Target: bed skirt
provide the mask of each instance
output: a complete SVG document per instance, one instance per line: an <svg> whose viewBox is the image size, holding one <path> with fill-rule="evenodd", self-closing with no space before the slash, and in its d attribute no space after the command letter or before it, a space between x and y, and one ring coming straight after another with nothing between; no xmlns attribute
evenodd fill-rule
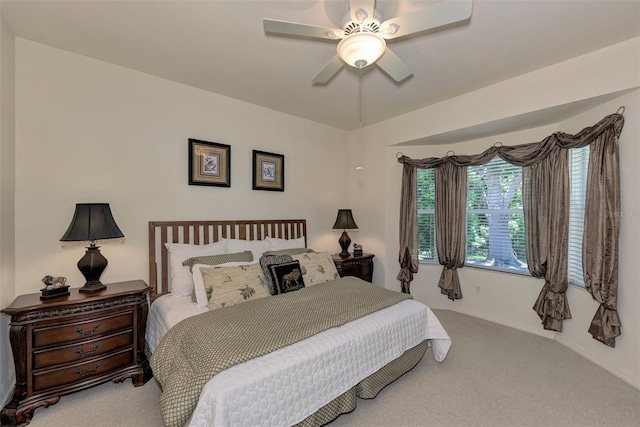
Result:
<svg viewBox="0 0 640 427"><path fill-rule="evenodd" d="M351 412L356 408L357 402L357 397L365 399L370 399L375 398L380 391L417 365L424 355L428 346L426 340L416 346L404 352L401 356L385 365L381 369L364 379L356 385L312 414L296 425L296 427L315 427L324 425L332 421L342 414Z"/></svg>

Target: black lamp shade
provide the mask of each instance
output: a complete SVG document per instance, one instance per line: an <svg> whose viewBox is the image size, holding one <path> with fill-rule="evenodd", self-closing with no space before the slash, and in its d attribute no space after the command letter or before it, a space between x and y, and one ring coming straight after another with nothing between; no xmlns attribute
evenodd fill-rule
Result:
<svg viewBox="0 0 640 427"><path fill-rule="evenodd" d="M358 231L358 227L354 221L351 209L340 209L333 227L333 230L343 230L342 234L339 240L340 245L342 250L338 256L345 257L349 257L350 255L348 251L348 248L351 242L351 240L347 234L347 230Z"/></svg>
<svg viewBox="0 0 640 427"><path fill-rule="evenodd" d="M115 222L108 203L79 203L76 207L72 221L67 230L59 241L64 242L83 242L81 241L94 242L97 240L105 240L119 238L124 238L123 234Z"/></svg>
<svg viewBox="0 0 640 427"><path fill-rule="evenodd" d="M67 230L60 240L62 242L68 242L89 243L86 252L77 265L86 280L85 285L78 291L84 293L90 293L99 291L107 287L100 282L100 277L108 264L107 259L101 254L98 246L95 245L96 241L103 241L113 239L121 239L125 237L113 219L109 205L105 203L89 203L85 204L77 204L72 221Z"/></svg>
<svg viewBox="0 0 640 427"><path fill-rule="evenodd" d="M352 209L339 209L336 220L333 226L333 230L348 230L357 231L358 227L355 222L352 213Z"/></svg>

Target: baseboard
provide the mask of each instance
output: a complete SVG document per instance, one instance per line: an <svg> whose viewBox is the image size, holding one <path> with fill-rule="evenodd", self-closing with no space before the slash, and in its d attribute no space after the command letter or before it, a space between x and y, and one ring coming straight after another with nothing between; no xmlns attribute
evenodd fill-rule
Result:
<svg viewBox="0 0 640 427"><path fill-rule="evenodd" d="M599 366L632 386L640 390L640 382L631 378L629 374L620 370L603 359L597 356L567 340L559 334L556 334L555 340L559 343Z"/></svg>
<svg viewBox="0 0 640 427"><path fill-rule="evenodd" d="M543 327L537 328L531 327L531 326L495 316L489 315L485 313L461 308L452 309L450 308L446 308L456 312L485 320L515 329L553 340L555 336L555 332L548 331L541 328Z"/></svg>

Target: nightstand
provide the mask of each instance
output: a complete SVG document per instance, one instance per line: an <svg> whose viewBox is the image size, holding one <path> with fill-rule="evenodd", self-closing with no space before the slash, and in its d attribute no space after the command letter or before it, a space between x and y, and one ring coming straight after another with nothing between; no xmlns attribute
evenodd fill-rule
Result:
<svg viewBox="0 0 640 427"><path fill-rule="evenodd" d="M40 293L19 296L1 312L11 316L10 337L16 371L16 386L13 398L0 413L1 425L23 425L29 423L36 408L57 403L60 396L109 381L119 382L131 377L135 386L143 386L143 367L147 365L144 349L145 328L148 310L148 295L150 288L141 280L108 284L106 289L91 294L77 292L79 288L71 289L69 295L43 300L39 299Z"/></svg>
<svg viewBox="0 0 640 427"><path fill-rule="evenodd" d="M349 257L342 257L337 254L333 254L332 257L337 270L340 277L351 276L358 277L368 282L372 282L373 266L373 258L376 255L365 253L360 256L355 256L351 253Z"/></svg>

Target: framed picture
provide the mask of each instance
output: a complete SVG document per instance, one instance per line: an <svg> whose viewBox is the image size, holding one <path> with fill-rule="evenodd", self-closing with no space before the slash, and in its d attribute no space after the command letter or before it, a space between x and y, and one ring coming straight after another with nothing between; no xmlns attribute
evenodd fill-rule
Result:
<svg viewBox="0 0 640 427"><path fill-rule="evenodd" d="M193 139L189 139L189 185L200 185L211 186L230 187L230 146L222 144Z"/></svg>
<svg viewBox="0 0 640 427"><path fill-rule="evenodd" d="M284 191L284 155L277 154L253 150L253 181L252 190Z"/></svg>

